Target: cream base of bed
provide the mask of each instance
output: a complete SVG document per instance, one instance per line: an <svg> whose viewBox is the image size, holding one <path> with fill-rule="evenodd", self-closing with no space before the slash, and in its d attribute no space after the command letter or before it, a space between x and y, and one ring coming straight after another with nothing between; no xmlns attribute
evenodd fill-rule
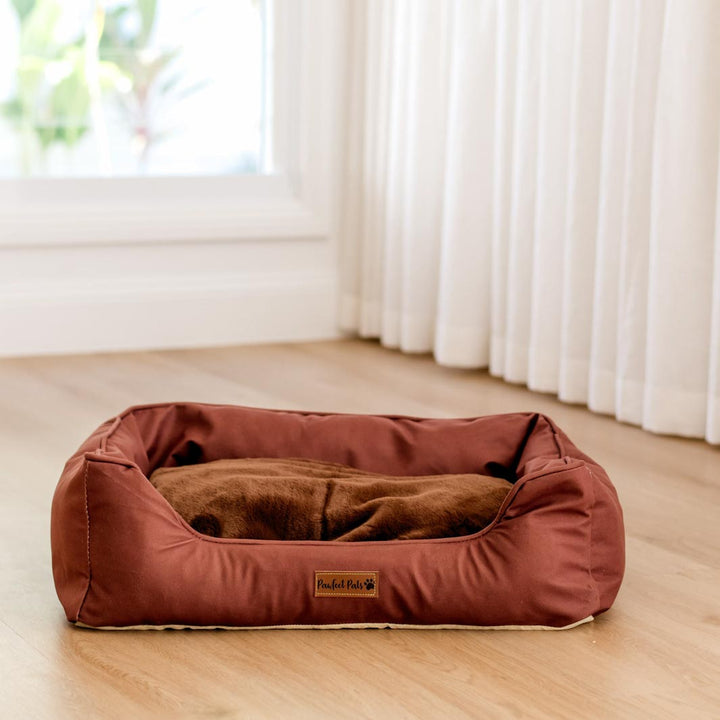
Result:
<svg viewBox="0 0 720 720"><path fill-rule="evenodd" d="M424 625L393 623L349 623L318 625L305 625L301 624L289 625L255 626L232 626L210 625L206 626L188 625L145 625L123 626L91 626L79 621L73 624L77 627L98 630L255 630L328 630L351 629L396 629L419 630L547 630L551 631L568 630L594 620L592 615L568 625L560 627L538 625L510 625L488 626L444 624L438 625Z"/></svg>

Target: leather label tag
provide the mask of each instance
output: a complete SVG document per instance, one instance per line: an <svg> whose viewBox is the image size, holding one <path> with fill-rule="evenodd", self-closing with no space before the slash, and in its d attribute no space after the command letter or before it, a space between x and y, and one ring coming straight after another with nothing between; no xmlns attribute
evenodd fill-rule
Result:
<svg viewBox="0 0 720 720"><path fill-rule="evenodd" d="M354 597L377 598L379 589L378 584L379 571L315 571L315 588L314 593L315 597Z"/></svg>

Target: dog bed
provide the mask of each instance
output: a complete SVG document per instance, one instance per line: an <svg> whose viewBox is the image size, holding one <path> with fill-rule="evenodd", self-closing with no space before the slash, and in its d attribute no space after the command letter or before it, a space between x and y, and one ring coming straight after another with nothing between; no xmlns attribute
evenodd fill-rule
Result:
<svg viewBox="0 0 720 720"><path fill-rule="evenodd" d="M51 522L53 572L57 592L69 621L78 626L100 628L224 627L229 628L311 627L517 627L568 628L592 619L612 606L624 572L624 530L618 497L604 470L576 447L549 418L532 412L463 419L446 419L318 413L187 403L136 406L101 425L67 462L54 495ZM257 506L262 509L263 523L257 525ZM275 523L274 514L291 520ZM202 515L215 520L194 523Z"/></svg>

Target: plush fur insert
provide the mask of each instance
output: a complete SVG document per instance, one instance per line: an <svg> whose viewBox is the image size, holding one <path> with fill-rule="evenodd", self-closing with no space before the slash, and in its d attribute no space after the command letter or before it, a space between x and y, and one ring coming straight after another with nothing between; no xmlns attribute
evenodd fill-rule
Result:
<svg viewBox="0 0 720 720"><path fill-rule="evenodd" d="M149 480L184 519L199 532L216 537L258 539L352 541L434 538L468 535L480 530L493 520L512 485L504 479L476 474L421 476L390 476L366 472L352 467L309 459L277 458L245 458L221 460L202 464L157 469Z"/></svg>

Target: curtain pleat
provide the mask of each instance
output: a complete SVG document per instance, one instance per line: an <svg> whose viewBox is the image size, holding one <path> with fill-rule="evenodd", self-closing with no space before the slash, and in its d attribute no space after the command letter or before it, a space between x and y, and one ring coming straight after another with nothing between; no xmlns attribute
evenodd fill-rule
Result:
<svg viewBox="0 0 720 720"><path fill-rule="evenodd" d="M533 265L530 261L533 251L538 139L540 35L537 31L540 25L542 5L541 0L521 2L517 16L517 68L515 84L502 89L504 93L514 94L515 115L512 119L513 136L509 225L507 282L505 290L506 318L505 363L492 369L494 373L512 382L526 382L528 378L528 360L529 356L532 276Z"/></svg>
<svg viewBox="0 0 720 720"><path fill-rule="evenodd" d="M577 6L573 51L568 173L568 198L565 231L564 270L561 318L560 358L558 388L559 398L569 402L584 402L588 401L594 296L594 277L597 237L604 92L607 60L609 9L606 0L587 0Z"/></svg>
<svg viewBox="0 0 720 720"><path fill-rule="evenodd" d="M410 14L405 42L409 56L404 79L407 84L408 111L405 115L404 131L406 188L404 193L400 232L401 240L401 279L399 347L406 352L424 352L433 348L438 299L440 248L446 141L448 73L447 67L448 31L448 6L433 0L414 0L409 4ZM431 146L434 152L426 152Z"/></svg>
<svg viewBox="0 0 720 720"><path fill-rule="evenodd" d="M481 0L461 0L457 6L458 14L452 27L450 45L453 49L449 74L447 145L442 198L438 307L434 348L438 362L459 367L476 367L489 365L490 334L477 332L478 327L489 327L491 302L493 210L493 159L495 143L496 11L494 3ZM483 237L483 241L469 244L466 239L473 236ZM467 192L477 199L473 204L463 201Z"/></svg>
<svg viewBox="0 0 720 720"><path fill-rule="evenodd" d="M618 349L616 387L616 416L621 420L637 424L643 423L643 395L645 380L649 255L651 196L652 152L660 54L664 24L664 13L654 12L653 0L641 0L636 3L635 32L629 101L629 141L624 178L625 194L619 263L619 301L616 344Z"/></svg>
<svg viewBox="0 0 720 720"><path fill-rule="evenodd" d="M515 114L515 95L518 48L517 36L518 20L518 0L509 0L497 5L497 28L495 65L496 77L493 105L494 117L493 186L491 265L490 289L491 293L490 311L491 323L489 342L489 371L494 374L502 374L505 365L507 328L507 296L509 267L510 227L512 188L513 148L515 136L513 129Z"/></svg>
<svg viewBox="0 0 720 720"><path fill-rule="evenodd" d="M401 233L403 225L404 203L406 192L406 161L407 151L404 131L408 109L407 84L405 78L408 61L403 34L409 19L409 0L404 0L396 5L391 30L392 40L390 66L384 70L390 79L389 118L385 217L380 232L384 247L383 303L380 335L386 345L399 348L400 342L402 283L402 255Z"/></svg>
<svg viewBox="0 0 720 720"><path fill-rule="evenodd" d="M527 379L528 386L539 391L558 392L561 340L561 326L565 264L564 244L568 194L569 141L575 19L578 5L560 0L545 0L542 4L538 136L534 236L532 240L532 283L529 355Z"/></svg>
<svg viewBox="0 0 720 720"><path fill-rule="evenodd" d="M620 380L618 369L618 339L621 320L619 315L620 297L621 254L626 192L626 171L630 154L630 97L632 89L637 83L633 76L636 41L636 3L623 0L615 0L610 6L607 40L607 56L601 130L602 134L599 176L597 228L593 284L593 313L591 323L591 346L589 355L588 404L592 410L609 414L618 414L617 391Z"/></svg>
<svg viewBox="0 0 720 720"><path fill-rule="evenodd" d="M347 152L342 222L341 327L408 352L433 352L438 362L455 367L488 367L491 373L656 431L720 440L720 3L710 0L351 0L351 31L348 49Z"/></svg>

